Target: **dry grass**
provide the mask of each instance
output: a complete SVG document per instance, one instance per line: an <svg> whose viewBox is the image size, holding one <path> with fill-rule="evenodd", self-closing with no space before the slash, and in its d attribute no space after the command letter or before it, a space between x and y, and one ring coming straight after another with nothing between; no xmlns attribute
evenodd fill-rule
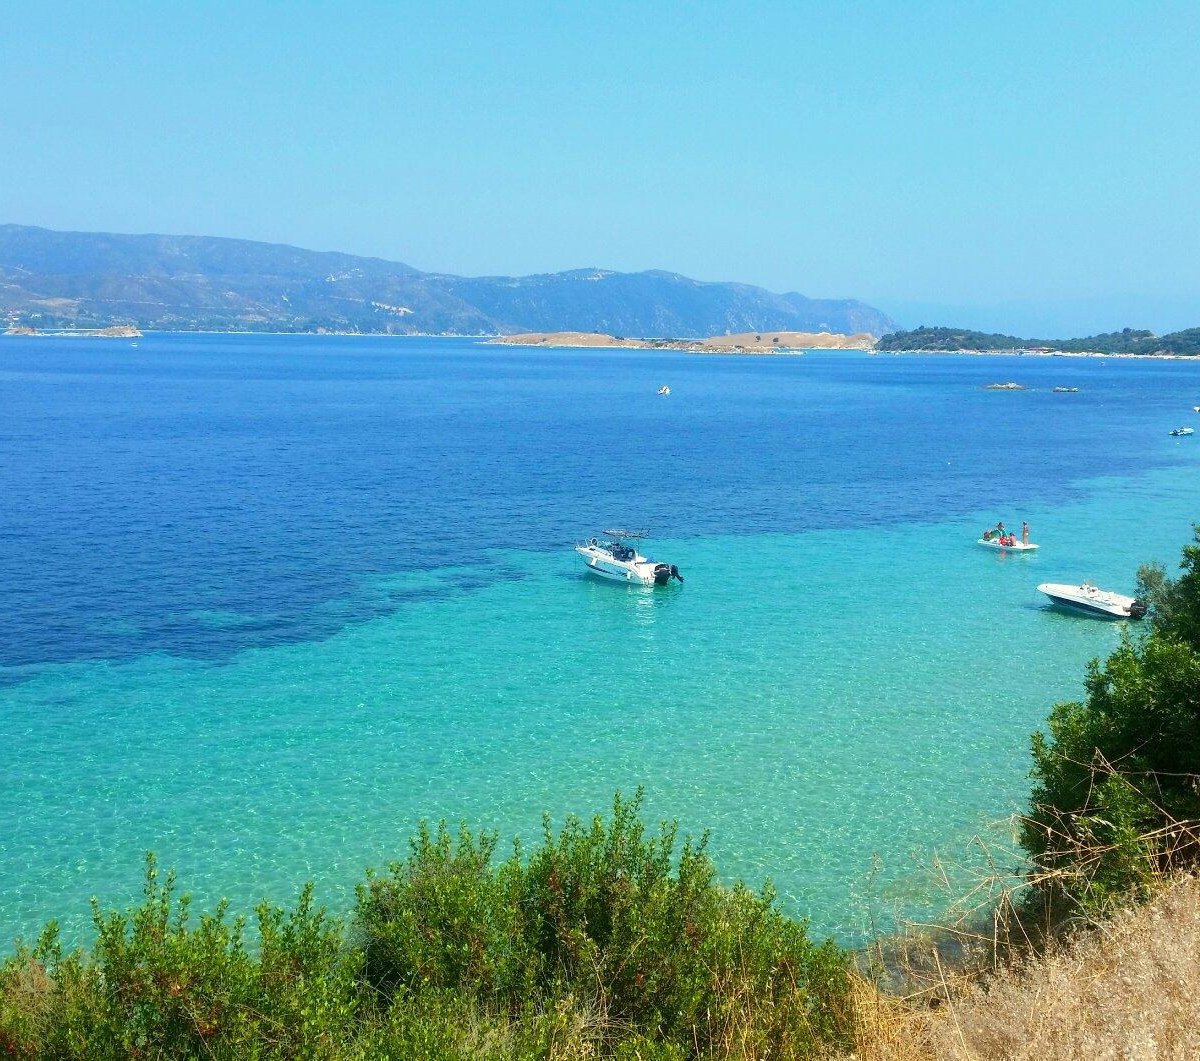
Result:
<svg viewBox="0 0 1200 1061"><path fill-rule="evenodd" d="M1167 887L1147 905L1121 913L1085 934L1036 958L978 980L942 978L944 1002L930 1009L928 993L904 1000L881 996L868 981L859 981L855 988L860 1020L855 1057L867 1061L914 1061L931 1058L964 1061L1073 1061L1078 1058L1181 1059L1200 1058L1200 880L1185 877Z"/></svg>

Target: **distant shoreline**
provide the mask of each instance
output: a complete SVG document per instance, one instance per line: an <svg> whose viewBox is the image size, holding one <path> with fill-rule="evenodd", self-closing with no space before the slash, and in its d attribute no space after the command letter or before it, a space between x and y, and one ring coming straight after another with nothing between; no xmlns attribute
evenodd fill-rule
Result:
<svg viewBox="0 0 1200 1061"><path fill-rule="evenodd" d="M498 337L488 340L489 344L518 346L534 348L590 348L601 349L622 348L660 350L678 350L691 353L754 355L794 354L816 349L846 349L869 350L874 346L875 338L864 332L849 335L824 331L820 332L770 331L737 333L697 339L661 338L627 338L600 333L564 331L560 332L532 332Z"/></svg>
<svg viewBox="0 0 1200 1061"><path fill-rule="evenodd" d="M1009 350L928 350L915 349L913 350L872 350L868 352L873 356L909 356L913 355L934 356L957 356L1058 358L1108 359L1190 361L1200 360L1200 355L1193 355L1160 353L1140 354L1121 352L1034 350L1013 349Z"/></svg>
<svg viewBox="0 0 1200 1061"><path fill-rule="evenodd" d="M551 336L565 333L531 333L515 336L497 336L493 334L402 333L336 331L290 331L203 329L170 330L148 329L141 331L103 334L105 329L41 331L10 328L0 334L0 338L129 338L152 337L158 335L214 335L316 338L329 337L379 340L450 339L474 340L480 345L503 345L534 349L637 349L748 356L795 356L809 350L833 350L856 351L873 356L955 356L1107 359L1145 361L1200 361L1200 355L1158 353L1140 354L1123 352L1075 351L1013 349L1004 350L940 349L879 350L863 345L813 345L760 347L707 345L714 340L664 339L628 339L613 337L607 343L528 341L531 336ZM853 340L857 336L836 336ZM783 333L762 333L768 336ZM731 336L716 339L735 339Z"/></svg>
<svg viewBox="0 0 1200 1061"><path fill-rule="evenodd" d="M6 329L4 334L11 337L44 338L64 337L69 338L134 339L141 338L143 334L137 327L130 325L116 325L99 328L67 330L56 329L50 330L41 330L25 326L15 325Z"/></svg>

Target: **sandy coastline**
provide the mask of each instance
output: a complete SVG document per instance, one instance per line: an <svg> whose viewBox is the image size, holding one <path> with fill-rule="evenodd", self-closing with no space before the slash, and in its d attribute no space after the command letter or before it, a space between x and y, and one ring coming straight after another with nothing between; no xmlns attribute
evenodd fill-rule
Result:
<svg viewBox="0 0 1200 1061"><path fill-rule="evenodd" d="M600 333L564 331L524 333L488 339L489 344L552 348L618 348L678 350L693 353L730 354L765 354L794 353L815 349L846 349L869 350L875 343L874 337L865 332L848 335L826 332L750 332L715 336L703 339L643 338L627 338Z"/></svg>

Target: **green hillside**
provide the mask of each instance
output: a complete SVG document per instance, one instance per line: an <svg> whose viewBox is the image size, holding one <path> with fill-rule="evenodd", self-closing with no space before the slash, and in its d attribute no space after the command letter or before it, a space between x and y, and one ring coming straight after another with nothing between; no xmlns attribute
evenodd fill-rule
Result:
<svg viewBox="0 0 1200 1061"><path fill-rule="evenodd" d="M1026 339L998 333L987 333L965 329L923 326L913 330L893 332L883 336L876 349L887 351L956 351L1049 350L1065 352L1093 352L1111 354L1171 354L1183 356L1200 355L1200 328L1193 328L1158 337L1152 331L1131 329L1072 339Z"/></svg>

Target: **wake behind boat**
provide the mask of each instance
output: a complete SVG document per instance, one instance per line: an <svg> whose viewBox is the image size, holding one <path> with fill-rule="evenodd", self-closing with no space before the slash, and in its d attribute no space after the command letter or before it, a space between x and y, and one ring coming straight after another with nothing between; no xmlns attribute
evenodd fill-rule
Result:
<svg viewBox="0 0 1200 1061"><path fill-rule="evenodd" d="M1038 586L1038 591L1046 595L1055 605L1072 611L1103 618L1128 619L1139 619L1145 616L1147 609L1146 603L1140 599L1102 590L1089 582L1078 585L1043 583Z"/></svg>
<svg viewBox="0 0 1200 1061"><path fill-rule="evenodd" d="M634 546L627 543L640 541L646 537L646 531L604 530L605 540L594 538L575 547L575 551L582 556L589 573L609 580L646 585L666 585L673 577L682 583L683 579L675 565L653 561L640 554Z"/></svg>

